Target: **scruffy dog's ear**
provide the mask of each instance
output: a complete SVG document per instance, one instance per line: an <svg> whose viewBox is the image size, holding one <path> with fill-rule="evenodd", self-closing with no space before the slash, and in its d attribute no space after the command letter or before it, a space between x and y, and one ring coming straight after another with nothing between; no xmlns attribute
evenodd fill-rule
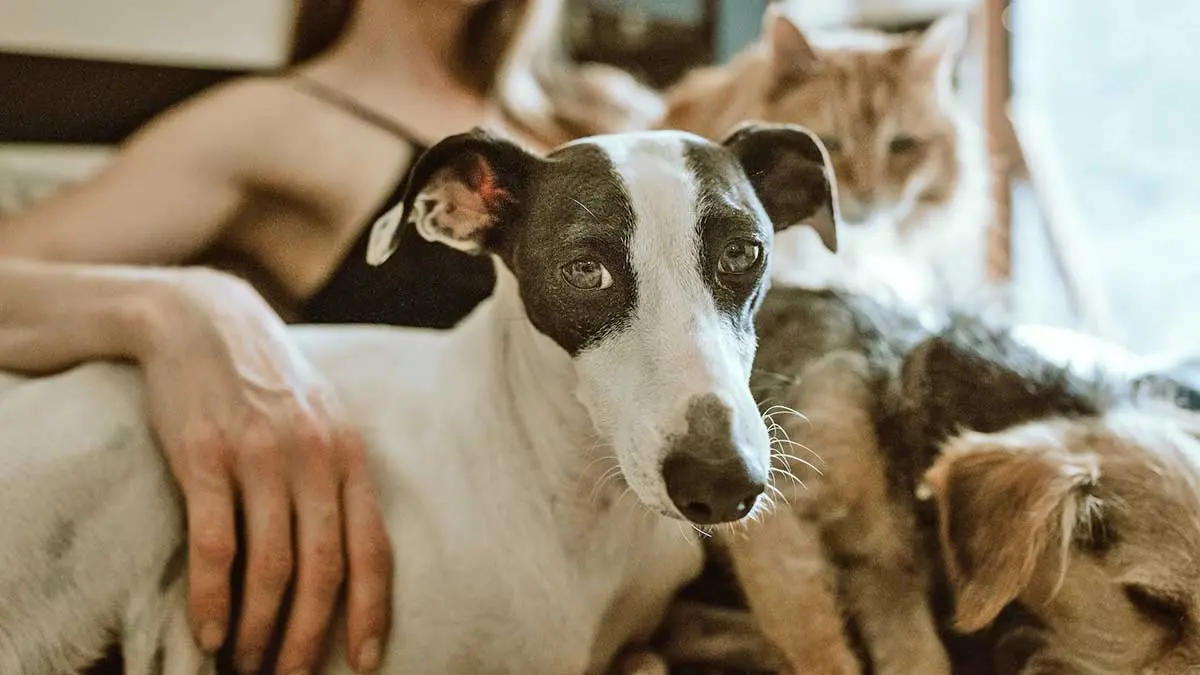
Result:
<svg viewBox="0 0 1200 675"><path fill-rule="evenodd" d="M1099 517L1099 504L1090 493L1099 477L1099 460L1095 455L1069 452L1057 437L1064 432L1058 422L1041 422L990 435L969 432L951 441L925 477L922 497L933 500L937 512L941 553L955 599L955 629L972 633L992 623L1004 607L1019 598L1030 603L1048 602L1057 591L1066 570L1071 544L1082 529L1097 526L1089 521Z"/></svg>
<svg viewBox="0 0 1200 675"><path fill-rule="evenodd" d="M506 224L512 221L522 204L531 175L541 160L514 143L494 136L480 129L448 137L425 152L416 163L410 175L403 200L373 223L367 254L368 264L379 265L386 261L396 249L404 226L412 225L423 238L472 254L494 251L500 243Z"/></svg>
<svg viewBox="0 0 1200 675"><path fill-rule="evenodd" d="M722 142L738 159L777 232L799 223L806 224L814 229L827 249L836 253L840 218L836 195L836 182L827 151L817 137L805 128L796 125L748 123L737 128Z"/></svg>

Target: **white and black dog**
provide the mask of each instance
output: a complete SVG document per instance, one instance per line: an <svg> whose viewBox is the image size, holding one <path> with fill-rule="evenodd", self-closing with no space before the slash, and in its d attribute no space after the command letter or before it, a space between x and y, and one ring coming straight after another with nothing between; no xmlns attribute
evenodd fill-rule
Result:
<svg viewBox="0 0 1200 675"><path fill-rule="evenodd" d="M835 188L826 153L814 136L797 127L748 125L719 145L674 131L598 137L567 144L543 158L479 131L448 138L418 160L404 201L375 224L368 258L376 265L389 257L401 228L413 224L425 238L493 258L498 275L495 293L451 332L373 327L295 328L294 338L337 388L353 419L365 431L391 540L397 548L393 629L382 671L390 674L507 673L556 675L604 672L622 646L649 635L675 591L701 569L702 549L685 522L704 525L741 520L755 509L768 478L770 439L747 385L756 345L753 317L765 292L774 231L802 222L814 227L830 249L836 246ZM185 619L185 532L176 488L148 430L137 371L111 364L88 364L53 377L0 381L0 674L55 675L82 667L116 634L129 672L193 675L216 667L194 647ZM338 637L321 672L348 675Z"/></svg>

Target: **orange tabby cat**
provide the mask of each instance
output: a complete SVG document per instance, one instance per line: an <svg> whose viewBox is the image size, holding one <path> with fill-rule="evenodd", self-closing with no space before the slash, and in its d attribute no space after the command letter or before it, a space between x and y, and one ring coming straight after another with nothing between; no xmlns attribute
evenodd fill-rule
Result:
<svg viewBox="0 0 1200 675"><path fill-rule="evenodd" d="M891 35L867 30L811 31L806 35L774 4L765 15L761 39L724 65L695 70L666 92L668 111L662 126L686 130L715 139L745 120L798 123L822 136L835 168L841 214L846 226L839 234L840 253L832 258L806 239L778 242L775 267L779 278L801 283L837 282L923 304L976 298L984 280L984 246L988 207L986 193L987 166L982 139L957 102L953 75L967 36L968 26L965 15L947 15L919 34Z"/></svg>

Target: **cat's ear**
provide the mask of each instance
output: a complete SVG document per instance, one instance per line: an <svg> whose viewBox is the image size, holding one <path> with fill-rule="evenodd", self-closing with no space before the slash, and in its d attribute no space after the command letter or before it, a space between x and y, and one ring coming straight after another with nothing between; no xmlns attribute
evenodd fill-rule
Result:
<svg viewBox="0 0 1200 675"><path fill-rule="evenodd" d="M772 77L776 89L804 79L814 72L818 65L818 56L794 21L787 16L780 2L772 2L766 9L763 20L762 33L769 47Z"/></svg>
<svg viewBox="0 0 1200 675"><path fill-rule="evenodd" d="M965 50L970 34L970 24L969 15L965 12L951 12L939 18L917 37L912 53L913 65L933 72L937 79L952 83L954 73Z"/></svg>

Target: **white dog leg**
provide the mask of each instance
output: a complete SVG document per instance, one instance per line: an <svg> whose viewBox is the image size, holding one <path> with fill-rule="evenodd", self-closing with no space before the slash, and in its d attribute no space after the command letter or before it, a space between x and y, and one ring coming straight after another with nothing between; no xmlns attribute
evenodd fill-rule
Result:
<svg viewBox="0 0 1200 675"><path fill-rule="evenodd" d="M187 617L187 584L181 551L168 564L162 578L147 584L135 595L128 609L123 630L122 651L127 675L211 675L215 673L215 659L203 653L196 644L189 628Z"/></svg>
<svg viewBox="0 0 1200 675"><path fill-rule="evenodd" d="M165 610L153 595L174 582L163 575L174 550L183 545L182 509L169 472L147 429L139 380L133 370L96 363L57 376L21 382L0 392L0 674L55 675L79 670L100 657L116 635L130 642L139 675L150 673Z"/></svg>

